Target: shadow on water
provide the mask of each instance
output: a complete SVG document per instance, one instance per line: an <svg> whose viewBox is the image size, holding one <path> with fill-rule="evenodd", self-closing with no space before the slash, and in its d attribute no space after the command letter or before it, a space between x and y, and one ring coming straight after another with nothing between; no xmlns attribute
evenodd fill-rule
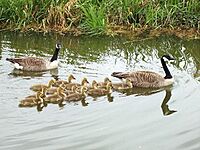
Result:
<svg viewBox="0 0 200 150"><path fill-rule="evenodd" d="M58 69L55 69L47 71L34 72L21 70L15 69L13 69L11 73L7 74L10 76L17 77L29 77L27 78L41 77L46 74L49 73L50 73L53 78L58 79Z"/></svg>

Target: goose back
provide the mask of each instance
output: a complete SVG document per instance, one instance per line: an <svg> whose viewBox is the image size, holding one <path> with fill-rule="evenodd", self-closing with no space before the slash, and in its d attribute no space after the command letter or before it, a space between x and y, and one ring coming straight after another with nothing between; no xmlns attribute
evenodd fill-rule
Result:
<svg viewBox="0 0 200 150"><path fill-rule="evenodd" d="M24 57L22 58L7 58L6 60L11 62L12 63L13 63L15 68L18 69L29 71L43 71L47 69L46 66L47 61L45 61L45 60L41 58L31 57Z"/></svg>
<svg viewBox="0 0 200 150"><path fill-rule="evenodd" d="M133 87L147 87L145 88L152 87L159 87L166 86L170 84L171 84L171 82L167 82L167 80L165 80L163 76L162 76L157 73L149 71L139 71L135 72L124 72L126 73L120 72L114 73L111 75L120 79L130 79L132 83Z"/></svg>

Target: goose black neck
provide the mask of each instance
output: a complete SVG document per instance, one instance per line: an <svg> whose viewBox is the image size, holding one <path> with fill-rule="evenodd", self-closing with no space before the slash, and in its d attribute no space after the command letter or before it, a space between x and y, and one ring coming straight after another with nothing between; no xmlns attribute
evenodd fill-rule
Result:
<svg viewBox="0 0 200 150"><path fill-rule="evenodd" d="M58 55L60 48L56 48L52 57L50 61L50 62L54 62L52 61L57 60L58 56Z"/></svg>
<svg viewBox="0 0 200 150"><path fill-rule="evenodd" d="M161 63L165 72L165 74L166 74L164 78L167 79L171 79L172 77L172 76L163 58L161 58Z"/></svg>

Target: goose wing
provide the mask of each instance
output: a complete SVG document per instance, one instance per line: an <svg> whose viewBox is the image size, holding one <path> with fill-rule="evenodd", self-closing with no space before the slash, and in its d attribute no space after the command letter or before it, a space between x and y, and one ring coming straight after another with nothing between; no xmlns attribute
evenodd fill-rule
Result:
<svg viewBox="0 0 200 150"><path fill-rule="evenodd" d="M29 57L25 57L23 58L8 58L5 60L9 61L14 64L18 64L19 66L20 67L16 69L22 68L21 69L23 70L32 71L39 71L46 70L46 64L47 64L46 60L42 59L43 58Z"/></svg>

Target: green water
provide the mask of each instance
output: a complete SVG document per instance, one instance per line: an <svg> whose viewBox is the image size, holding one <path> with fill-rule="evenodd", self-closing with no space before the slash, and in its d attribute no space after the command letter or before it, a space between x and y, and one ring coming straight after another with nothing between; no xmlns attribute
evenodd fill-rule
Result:
<svg viewBox="0 0 200 150"><path fill-rule="evenodd" d="M185 40L170 36L165 36L149 39L143 39L137 40L125 37L90 37L84 36L78 37L55 35L31 34L0 32L0 114L0 127L1 131L0 138L0 149L7 149L11 150L24 149L42 149L55 150L74 149L88 150L99 149L112 149L119 150L124 149L161 150L196 150L200 149L200 85L200 40ZM95 98L87 97L85 101L67 104L63 106L59 106L55 104L50 104L41 111L36 108L18 108L19 100L33 93L28 89L31 85L39 83L46 83L53 78L66 79L69 74L73 74L79 83L83 77L87 77L90 82L93 80L102 81L105 77L109 77L113 82L119 82L119 80L110 76L112 72L117 71L142 70L150 70L163 74L163 70L160 63L160 57L164 54L170 54L175 58L176 62L167 64L175 80L174 86L155 90L151 89L147 89L135 88L128 92L113 92L110 98L106 96ZM5 60L8 57L30 56L35 55L49 59L53 52L56 40L61 41L63 47L59 56L60 63L58 69L44 72L26 72L13 69L13 65Z"/></svg>

